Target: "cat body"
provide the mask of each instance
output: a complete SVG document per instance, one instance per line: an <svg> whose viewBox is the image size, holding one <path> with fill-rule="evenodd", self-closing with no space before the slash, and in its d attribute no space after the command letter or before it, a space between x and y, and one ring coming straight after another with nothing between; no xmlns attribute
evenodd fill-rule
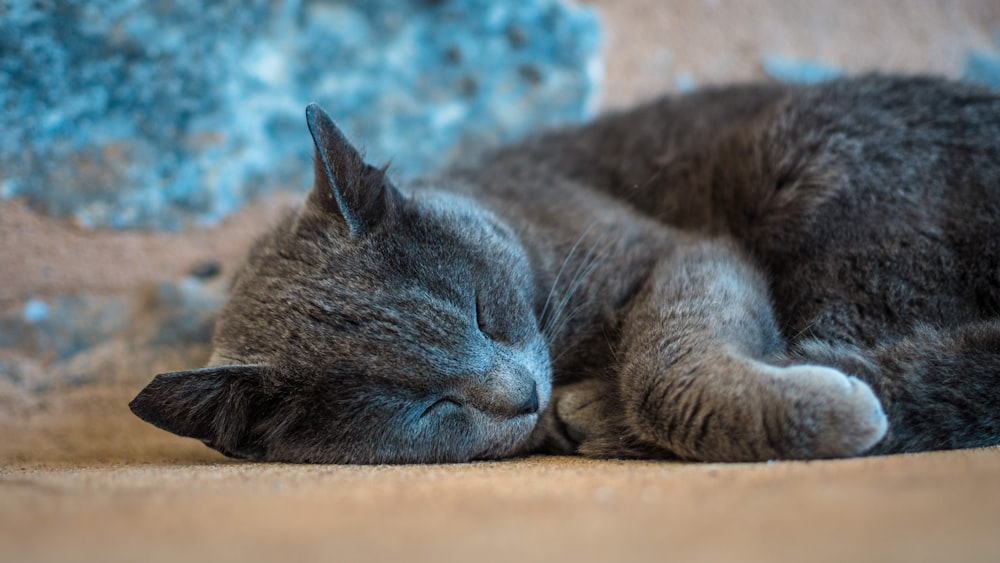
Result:
<svg viewBox="0 0 1000 563"><path fill-rule="evenodd" d="M229 455L253 459L319 462L433 462L502 457L534 451L721 461L832 457L1000 444L1000 94L940 79L872 76L807 87L735 85L657 101L577 127L542 134L469 163L397 188L382 170L367 165L323 112L312 105L306 114L317 148L316 184L305 205L259 241L234 281L232 297L218 320L209 368L159 375L130 405L139 416L170 431L198 438Z"/></svg>

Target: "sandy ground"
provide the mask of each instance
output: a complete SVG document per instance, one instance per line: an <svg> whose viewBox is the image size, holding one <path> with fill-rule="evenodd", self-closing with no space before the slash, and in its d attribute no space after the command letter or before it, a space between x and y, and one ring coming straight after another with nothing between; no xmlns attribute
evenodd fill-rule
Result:
<svg viewBox="0 0 1000 563"><path fill-rule="evenodd" d="M402 559L413 561L485 560L1000 561L1000 448L838 461L736 465L709 465L543 458L449 466L392 466L364 467L257 465L228 461L196 442L171 436L133 418L124 405L154 373L204 354L200 349L172 358L145 358L124 350L106 385L58 385L42 394L26 396L0 386L0 561L270 560L308 557L339 561ZM1000 4L994 0L841 2L594 0L608 28L605 110L686 86L762 77L761 59L770 55L815 60L852 71L873 69L935 72L958 77L968 51L994 49L992 35L1000 26ZM287 199L260 201L217 227L177 233L89 232L32 214L19 201L0 202L0 306L15 306L26 298L81 291L103 294L129 293L159 281L172 280L207 261L219 261L228 274L254 236L277 216Z"/></svg>

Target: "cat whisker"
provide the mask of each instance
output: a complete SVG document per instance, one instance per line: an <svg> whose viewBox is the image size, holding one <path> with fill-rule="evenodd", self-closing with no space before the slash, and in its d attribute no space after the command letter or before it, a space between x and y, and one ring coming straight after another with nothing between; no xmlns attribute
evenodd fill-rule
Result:
<svg viewBox="0 0 1000 563"><path fill-rule="evenodd" d="M557 334L567 324L581 311L590 306L590 301L578 304L564 319L560 324L559 331L554 332ZM556 364L564 355L570 351L571 347L567 346L556 356L549 361L553 364Z"/></svg>
<svg viewBox="0 0 1000 563"><path fill-rule="evenodd" d="M564 315L560 317L558 324L554 327L553 334L556 335L560 333L580 312L588 308L592 302L588 300L577 304L574 308Z"/></svg>
<svg viewBox="0 0 1000 563"><path fill-rule="evenodd" d="M793 344L804 334L811 330L814 325L816 324L816 320L814 319L805 326L794 335L787 340L789 344Z"/></svg>
<svg viewBox="0 0 1000 563"><path fill-rule="evenodd" d="M573 278L570 282L566 292L560 297L558 302L553 309L552 315L544 319L545 323L543 328L543 332L549 345L551 345L563 324L562 321L566 306L575 292L579 290L581 281L591 272L585 271L590 264L594 248L592 246L576 271Z"/></svg>
<svg viewBox="0 0 1000 563"><path fill-rule="evenodd" d="M552 283L541 313L539 316L540 321L540 325L544 328L547 323L547 315L551 301L554 295L560 279L565 269L581 243L586 237L590 231L596 224L598 220L594 220L583 232L574 243L570 250L564 258L556 275Z"/></svg>
<svg viewBox="0 0 1000 563"><path fill-rule="evenodd" d="M602 331L603 336L608 347L608 350L613 360L616 364L619 363L619 358L617 349L614 346L608 333L609 328L605 327ZM621 336L620 335L615 337L617 338Z"/></svg>
<svg viewBox="0 0 1000 563"><path fill-rule="evenodd" d="M567 314L566 308L582 285L599 266L607 256L611 245L606 235L591 246L587 254L581 262L566 292L559 301L554 313L543 328L543 333L550 347L556 337L577 314L588 306L587 302L579 304Z"/></svg>

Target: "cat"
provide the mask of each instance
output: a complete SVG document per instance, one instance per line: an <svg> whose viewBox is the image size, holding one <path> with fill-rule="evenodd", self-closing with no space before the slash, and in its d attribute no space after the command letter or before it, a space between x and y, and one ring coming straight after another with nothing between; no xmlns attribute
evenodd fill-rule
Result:
<svg viewBox="0 0 1000 563"><path fill-rule="evenodd" d="M830 458L1000 444L1000 92L940 78L866 75L806 87L763 83L710 88L601 117L593 123L546 132L430 176L397 185L385 169L369 165L322 109L310 104L305 115L315 146L315 185L303 204L257 242L233 280L231 294L217 321L209 367L159 375L129 404L135 414L160 428L201 441L229 456L254 460L329 463L465 462L538 452L722 462Z"/></svg>

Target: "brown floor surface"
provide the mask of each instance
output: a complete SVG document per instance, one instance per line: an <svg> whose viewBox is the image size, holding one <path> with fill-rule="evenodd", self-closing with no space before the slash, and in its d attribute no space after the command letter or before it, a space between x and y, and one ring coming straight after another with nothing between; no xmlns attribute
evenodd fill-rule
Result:
<svg viewBox="0 0 1000 563"><path fill-rule="evenodd" d="M329 561L396 560L420 561L537 560L574 561L1000 561L1000 448L830 461L741 464L695 464L635 461L601 461L567 457L540 457L491 463L433 466L306 466L244 463L228 460L194 440L175 437L137 420L124 407L135 390L130 384L58 390L0 414L0 561L72 561L287 560L293 557Z"/></svg>
<svg viewBox="0 0 1000 563"><path fill-rule="evenodd" d="M555 561L1000 561L1000 449L990 449L836 461L735 465L705 465L540 457L502 462L439 466L310 466L183 462L46 469L6 469L0 476L0 553L5 561L263 561L268 560Z"/></svg>
<svg viewBox="0 0 1000 563"><path fill-rule="evenodd" d="M124 405L151 375L179 360L142 357L123 348L105 385L58 388L34 397L0 385L0 561L132 561L313 559L339 561L388 559L416 561L487 560L666 561L1000 561L1000 448L840 461L735 465L709 465L543 458L449 466L348 467L245 464L227 461L194 441L172 437L133 418ZM830 1L594 0L608 29L604 108L615 108L674 89L681 75L700 85L762 76L760 59L767 54L818 60L850 70L932 71L957 77L969 49L992 50L991 35L1000 25L1000 3L995 0L915 1ZM71 291L127 294L146 284L174 279L206 259L220 260L227 273L262 225L274 220L281 203L260 201L218 227L177 233L90 232L34 215L19 201L0 202L0 306L15 307L27 297L45 297Z"/></svg>

